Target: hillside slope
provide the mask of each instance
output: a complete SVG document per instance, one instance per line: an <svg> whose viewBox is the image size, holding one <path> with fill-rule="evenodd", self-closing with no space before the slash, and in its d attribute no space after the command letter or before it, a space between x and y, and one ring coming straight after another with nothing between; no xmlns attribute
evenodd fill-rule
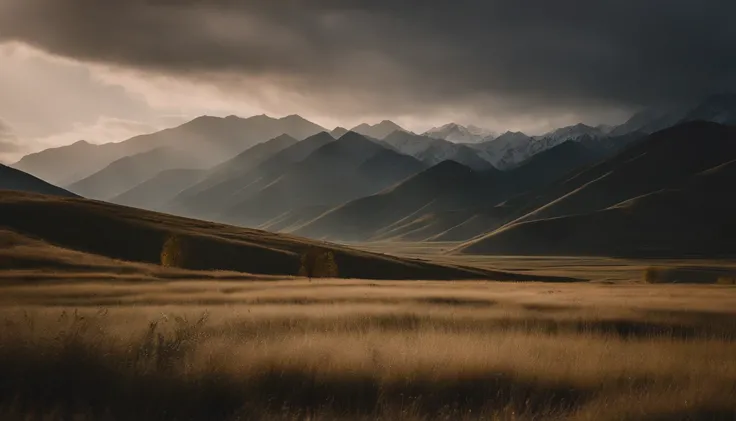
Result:
<svg viewBox="0 0 736 421"><path fill-rule="evenodd" d="M576 142L566 142L538 154L522 165L512 170L502 172L494 169L478 172L453 161L445 161L408 179L391 189L347 203L320 216L294 232L309 237L349 241L388 240L419 241L459 241L466 240L499 227L514 217L514 207L500 204L505 200L551 183L573 170L596 161L601 153Z"/></svg>
<svg viewBox="0 0 736 421"><path fill-rule="evenodd" d="M464 246L460 251L472 254L487 254L601 255L642 257L736 257L736 220L736 200L732 194L736 179L736 161L732 161L697 175L678 188L662 190L631 199L605 209L580 215L574 215L512 224L479 241Z"/></svg>
<svg viewBox="0 0 736 421"><path fill-rule="evenodd" d="M7 190L29 192L59 196L72 197L77 196L66 190L46 182L36 177L19 170L0 164L0 190Z"/></svg>
<svg viewBox="0 0 736 421"><path fill-rule="evenodd" d="M218 218L222 212L243 201L278 178L294 164L303 160L315 151L336 140L328 133L321 132L276 151L272 144L281 137L254 147L217 167L203 180L178 194L165 208L166 211L173 212L195 217ZM267 156L262 153L264 147L269 147L273 154ZM257 159L253 158L253 154L258 148Z"/></svg>
<svg viewBox="0 0 736 421"><path fill-rule="evenodd" d="M271 182L222 213L223 221L252 226L257 226L281 215L292 211L315 206L335 206L357 198L373 194L406 178L424 167L416 159L393 152L357 133L350 132L338 139L325 145L312 153L305 159L292 165Z"/></svg>
<svg viewBox="0 0 736 421"><path fill-rule="evenodd" d="M86 279L98 281L102 279L109 280L141 280L152 281L186 279L223 279L234 280L269 279L268 275L255 275L238 272L217 271L211 272L193 271L177 268L166 267L153 263L144 263L120 260L52 245L42 240L33 238L5 229L0 229L0 283L4 284L22 282L52 280L81 281Z"/></svg>
<svg viewBox="0 0 736 421"><path fill-rule="evenodd" d="M463 209L478 203L478 196L483 195L488 185L484 176L461 164L451 161L445 161L420 173L385 191L349 202L329 212L294 233L314 238L327 238L345 241L363 241L368 240L400 221L405 221L419 217L423 214L447 210Z"/></svg>
<svg viewBox="0 0 736 421"><path fill-rule="evenodd" d="M70 145L48 149L25 156L11 166L58 185L68 185L78 181L102 169L114 161L128 155L138 153L143 151L127 145L123 145L116 143L110 143L102 145L94 144L81 140Z"/></svg>
<svg viewBox="0 0 736 421"><path fill-rule="evenodd" d="M118 204L152 210L161 210L179 193L200 181L206 174L207 170L187 169L173 169L162 171L151 178L143 182L129 190L108 200L111 202Z"/></svg>
<svg viewBox="0 0 736 421"><path fill-rule="evenodd" d="M125 157L115 161L100 171L66 187L71 191L87 198L103 200L109 200L139 185L162 171L174 169L197 169L199 160L193 156L180 150L167 147L161 147L134 155Z"/></svg>
<svg viewBox="0 0 736 421"><path fill-rule="evenodd" d="M159 263L163 243L172 235L180 236L185 260L185 268L209 270L214 269L239 271L258 274L293 275L297 273L301 254L310 246L320 246L333 251L342 277L378 279L484 279L515 280L535 278L476 269L434 264L426 261L365 252L337 245L318 242L294 236L240 228L77 198L61 198L34 194L0 191L0 218L8 230L57 246L86 253L134 262Z"/></svg>
<svg viewBox="0 0 736 421"><path fill-rule="evenodd" d="M243 175L254 169L275 155L295 145L299 142L292 137L284 134L249 148L230 159L220 164L209 169L203 179L186 191L188 195L195 194L229 180Z"/></svg>
<svg viewBox="0 0 736 421"><path fill-rule="evenodd" d="M492 169L493 165L479 155L479 151L466 145L454 143L446 140L419 135L403 131L395 131L388 135L382 141L401 153L415 157L429 166L435 165L443 161L449 160L457 162L477 171Z"/></svg>
<svg viewBox="0 0 736 421"><path fill-rule="evenodd" d="M736 158L736 128L711 123L695 122L681 125L653 134L614 157L582 170L570 177L529 196L525 203L518 204L517 217L496 231L461 246L457 251L467 253L537 254L543 253L665 255L669 253L676 255L706 253L731 253L731 247L727 245L732 219L729 213L733 210L732 187L735 181L733 162Z"/></svg>
<svg viewBox="0 0 736 421"><path fill-rule="evenodd" d="M517 222L589 212L604 209L617 203L671 186L676 186L695 174L736 158L736 128L705 122L694 122L680 125L655 133L635 143L617 155L588 168L584 168L562 181L542 190L525 205Z"/></svg>

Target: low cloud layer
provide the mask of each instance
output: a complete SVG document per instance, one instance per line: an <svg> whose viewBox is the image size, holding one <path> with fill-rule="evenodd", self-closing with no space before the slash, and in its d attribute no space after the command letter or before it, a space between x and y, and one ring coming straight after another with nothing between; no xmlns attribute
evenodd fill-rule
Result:
<svg viewBox="0 0 736 421"><path fill-rule="evenodd" d="M399 0L201 0L4 0L0 6L0 41L22 42L55 54L83 61L179 78L216 87L225 96L237 91L269 110L303 108L313 113L355 121L367 116L394 114L413 118L467 115L476 122L488 120L501 126L506 119L518 125L536 120L605 119L644 106L692 101L715 92L736 91L736 26L730 22L736 14L736 3L731 0L619 0L615 1L543 0L459 0L455 1Z"/></svg>
<svg viewBox="0 0 736 421"><path fill-rule="evenodd" d="M13 160L22 153L22 147L17 141L16 137L9 126L4 121L0 120L0 163L9 162Z"/></svg>
<svg viewBox="0 0 736 421"><path fill-rule="evenodd" d="M14 139L15 138L10 127L4 121L0 120L0 142L6 142Z"/></svg>

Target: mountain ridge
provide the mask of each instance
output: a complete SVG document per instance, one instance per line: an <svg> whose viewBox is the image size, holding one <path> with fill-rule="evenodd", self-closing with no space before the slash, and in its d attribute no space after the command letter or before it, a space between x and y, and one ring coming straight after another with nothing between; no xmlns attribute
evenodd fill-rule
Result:
<svg viewBox="0 0 736 421"><path fill-rule="evenodd" d="M655 133L625 149L615 156L583 169L530 198L529 202L519 208L517 217L498 229L458 247L457 253L511 253L520 251L520 247L528 246L530 253L573 251L579 252L587 248L592 252L620 254L628 248L645 254L645 250L632 246L631 238L642 238L635 232L649 233L646 243L656 242L655 231L674 242L672 234L664 236L665 230L656 231L655 227L663 227L667 214L641 213L628 205L646 197L666 198L660 193L684 185L701 174L736 159L736 127L698 121L681 124ZM728 209L734 204L723 188L708 198L709 202L703 204L705 211L690 222L695 225L705 222L703 232L713 232L713 227L726 221L715 216L723 214L716 210L719 200ZM567 227L571 234L564 238L558 238L563 227ZM688 237L695 236L694 232L682 226ZM683 205L681 209L672 209L675 213L691 207ZM678 243L682 250L688 249L687 243ZM597 241L592 235L592 231L601 235ZM584 230L572 229L577 225L588 228ZM616 227L616 231L607 232L608 227ZM610 244L604 241L608 236L612 239ZM535 231L548 234L534 235ZM691 190L688 194L693 195L698 193ZM691 202L698 203L694 195ZM677 203L686 203L684 198ZM656 204L662 210L667 208ZM679 221L684 224L687 218Z"/></svg>
<svg viewBox="0 0 736 421"><path fill-rule="evenodd" d="M178 126L151 133L135 136L125 140L97 145L86 142L78 141L71 145L47 149L37 153L27 155L11 166L23 171L34 174L58 184L70 185L103 169L116 160L164 146L172 147L191 154L199 160L199 165L205 167L215 165L256 144L283 134L287 134L298 139L302 139L326 129L297 116L289 116L278 119L263 115L244 118L234 116L216 117L204 115L196 118Z"/></svg>

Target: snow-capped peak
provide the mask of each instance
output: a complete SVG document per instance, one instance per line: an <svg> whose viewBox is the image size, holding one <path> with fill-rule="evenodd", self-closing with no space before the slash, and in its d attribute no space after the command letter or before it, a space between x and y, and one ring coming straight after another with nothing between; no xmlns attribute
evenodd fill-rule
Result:
<svg viewBox="0 0 736 421"><path fill-rule="evenodd" d="M424 133L425 136L451 141L457 143L476 143L482 141L490 132L487 135L484 130L474 126L465 127L456 123L449 123L442 126L433 128Z"/></svg>
<svg viewBox="0 0 736 421"><path fill-rule="evenodd" d="M488 129L472 125L468 125L467 129L471 134L485 138L494 137L492 138L498 137L498 133Z"/></svg>

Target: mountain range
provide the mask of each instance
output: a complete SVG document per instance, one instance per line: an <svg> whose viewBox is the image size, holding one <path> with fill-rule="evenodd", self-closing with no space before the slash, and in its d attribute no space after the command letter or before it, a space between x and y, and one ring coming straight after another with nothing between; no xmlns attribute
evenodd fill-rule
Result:
<svg viewBox="0 0 736 421"><path fill-rule="evenodd" d="M732 204L727 189L736 159L734 128L736 109L735 96L719 95L689 107L648 110L637 114L619 127L577 125L560 128L538 137L510 131L497 136L479 129L449 124L418 135L387 120L374 125L362 124L350 130L338 127L330 132L298 116L236 118L201 117L178 127L112 144L96 145L83 142L26 156L12 168L4 167L4 188L63 196L79 196L173 214L336 241L458 241L457 253L647 255L734 252L725 237L732 229L725 217ZM22 171L25 167L50 176L48 181L82 177L70 184L47 183ZM715 239L711 245L700 244L700 233L711 233ZM675 225L696 221L679 231ZM687 205L689 199L703 206Z"/></svg>
<svg viewBox="0 0 736 421"><path fill-rule="evenodd" d="M446 140L433 138L404 131L395 131L383 138L383 142L395 150L401 153L412 156L429 165L433 165L448 160L452 160L463 164L477 170L481 170L493 168L493 164L482 158L480 152L466 145L451 142Z"/></svg>
<svg viewBox="0 0 736 421"><path fill-rule="evenodd" d="M422 168L422 164L417 160L390 150L354 132L349 132L342 137L319 148L303 160L283 169L283 171L261 188L252 190L247 199L225 210L222 214L225 221L257 225L291 210L319 205L334 206L349 200L375 193L392 184L402 180Z"/></svg>
<svg viewBox="0 0 736 421"><path fill-rule="evenodd" d="M581 170L517 202L513 218L505 225L459 247L457 252L514 254L523 250L526 254L680 255L726 253L736 253L736 245L732 241L736 226L729 214L736 210L736 202L729 192L736 181L733 162L736 158L736 128L708 122L689 122L650 135L613 157Z"/></svg>
<svg viewBox="0 0 736 421"><path fill-rule="evenodd" d="M231 158L249 147L283 134L287 134L297 139L302 139L325 130L323 128L296 115L277 119L261 115L243 119L232 115L224 118L203 116L177 127L149 134L137 136L122 142L97 145L82 141L67 146L49 149L24 157L12 167L35 175L54 184L71 187L75 183L88 177L120 159L163 147L169 147L190 155L197 160L197 166L209 167Z"/></svg>
<svg viewBox="0 0 736 421"><path fill-rule="evenodd" d="M393 121L385 120L381 122L373 125L363 123L349 130L376 140L383 139L390 134L397 131L407 131ZM346 133L337 133L339 138Z"/></svg>
<svg viewBox="0 0 736 421"><path fill-rule="evenodd" d="M490 140L498 135L489 130L470 125L466 127L455 123L449 123L439 127L435 127L423 133L424 136L446 140L457 143L476 143L485 140Z"/></svg>
<svg viewBox="0 0 736 421"><path fill-rule="evenodd" d="M103 169L81 180L67 186L68 189L84 197L103 200L108 200L132 189L163 171L184 168L197 168L201 165L198 158L188 153L169 147L161 147L121 158L113 162Z"/></svg>

